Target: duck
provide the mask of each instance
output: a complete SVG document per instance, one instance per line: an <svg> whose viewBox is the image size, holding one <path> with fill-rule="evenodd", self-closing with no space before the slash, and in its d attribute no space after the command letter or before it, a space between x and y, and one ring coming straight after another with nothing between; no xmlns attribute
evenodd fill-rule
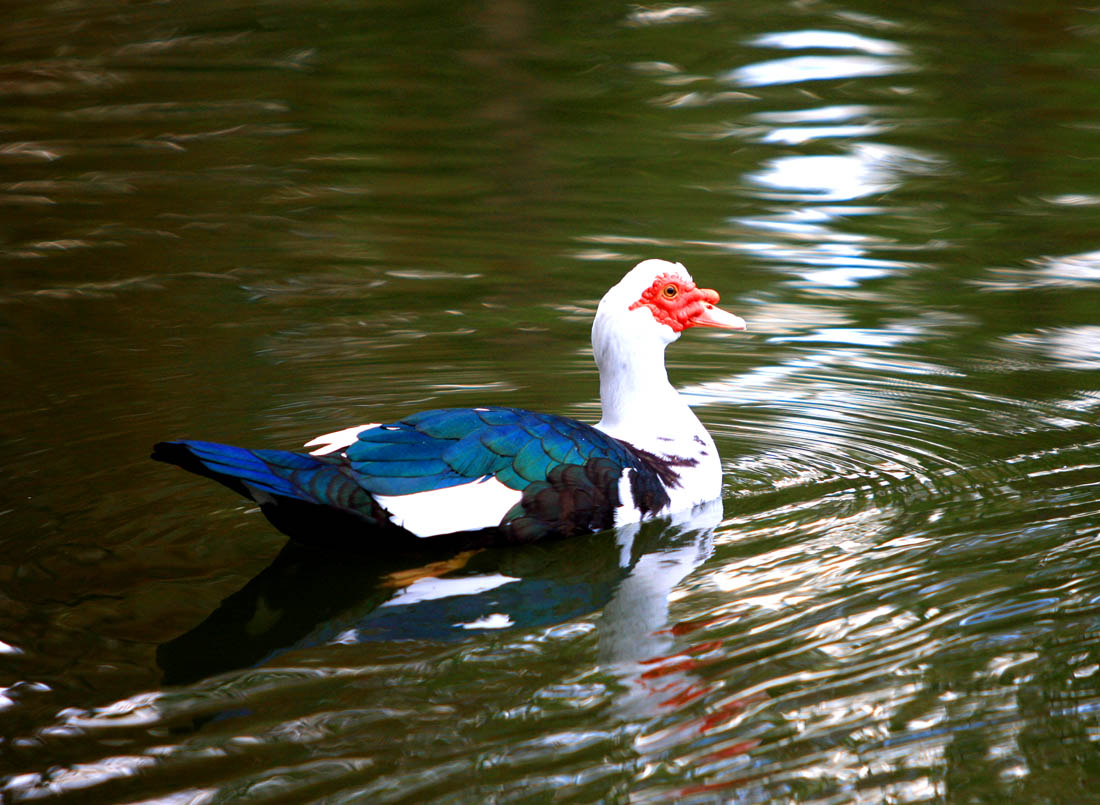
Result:
<svg viewBox="0 0 1100 805"><path fill-rule="evenodd" d="M683 264L649 258L637 264L600 299L590 337L600 382L601 419L593 425L558 415L500 406L425 410L391 422L362 424L319 436L305 444L306 451L244 448L215 442L186 439L156 443L151 457L219 482L254 502L276 528L297 542L321 546L400 550L428 545L454 544L466 547L519 544L604 530L688 510L721 497L723 468L713 439L666 375L665 349L691 327L746 330L745 320L717 306L719 292L697 286Z"/></svg>

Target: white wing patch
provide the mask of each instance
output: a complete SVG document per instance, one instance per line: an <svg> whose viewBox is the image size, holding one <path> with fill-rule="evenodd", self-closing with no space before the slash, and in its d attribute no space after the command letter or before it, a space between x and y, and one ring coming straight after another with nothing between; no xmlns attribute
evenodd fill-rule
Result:
<svg viewBox="0 0 1100 805"><path fill-rule="evenodd" d="M456 532L476 530L498 526L509 509L521 500L522 493L507 486L493 477L486 477L466 484L405 495L388 496L375 494L374 499L391 514L392 522L419 537L428 537Z"/></svg>
<svg viewBox="0 0 1100 805"><path fill-rule="evenodd" d="M310 455L326 455L347 448L356 442L358 434L362 431L370 428L379 427L380 423L367 423L320 436L306 443L304 447L316 447L317 449L311 451Z"/></svg>

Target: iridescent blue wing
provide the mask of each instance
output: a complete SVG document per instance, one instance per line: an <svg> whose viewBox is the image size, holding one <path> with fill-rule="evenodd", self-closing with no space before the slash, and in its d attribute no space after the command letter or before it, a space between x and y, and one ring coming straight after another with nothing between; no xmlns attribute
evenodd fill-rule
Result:
<svg viewBox="0 0 1100 805"><path fill-rule="evenodd" d="M570 419L518 409L496 408L444 409L421 412L400 421L360 432L358 440L344 451L355 476L369 492L385 495L412 494L471 482L492 476L510 488L522 492L532 483L547 481L553 468L562 464L582 465L596 458L606 459L622 469L635 465L636 457L627 446L588 425Z"/></svg>

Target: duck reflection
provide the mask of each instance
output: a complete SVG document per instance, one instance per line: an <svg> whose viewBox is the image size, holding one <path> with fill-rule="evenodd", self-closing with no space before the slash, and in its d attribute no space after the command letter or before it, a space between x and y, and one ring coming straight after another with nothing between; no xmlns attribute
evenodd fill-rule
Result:
<svg viewBox="0 0 1100 805"><path fill-rule="evenodd" d="M662 632L668 619L668 595L681 580L710 555L713 533L723 514L720 500L676 516L625 526L614 531L536 545L440 555L423 554L382 561L320 553L289 543L267 568L228 598L204 621L190 631L158 647L157 659L167 685L187 684L219 673L262 664L290 650L325 645L404 640L462 641L480 632L553 625L603 609L598 625L601 662L627 670L643 660L666 653L671 636Z"/></svg>

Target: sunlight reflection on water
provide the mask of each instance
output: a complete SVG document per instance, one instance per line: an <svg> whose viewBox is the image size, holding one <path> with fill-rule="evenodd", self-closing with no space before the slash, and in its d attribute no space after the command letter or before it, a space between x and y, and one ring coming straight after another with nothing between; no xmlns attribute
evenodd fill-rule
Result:
<svg viewBox="0 0 1100 805"><path fill-rule="evenodd" d="M750 87L796 83L811 81L891 75L904 72L911 68L904 60L859 56L800 56L752 64L733 70L727 75L728 79L741 86Z"/></svg>
<svg viewBox="0 0 1100 805"><path fill-rule="evenodd" d="M848 201L871 195L884 193L899 186L905 173L923 173L936 161L911 149L865 143L853 143L847 155L779 157L771 161L766 170L748 177L750 181L776 192L766 192L763 197L795 201Z"/></svg>

